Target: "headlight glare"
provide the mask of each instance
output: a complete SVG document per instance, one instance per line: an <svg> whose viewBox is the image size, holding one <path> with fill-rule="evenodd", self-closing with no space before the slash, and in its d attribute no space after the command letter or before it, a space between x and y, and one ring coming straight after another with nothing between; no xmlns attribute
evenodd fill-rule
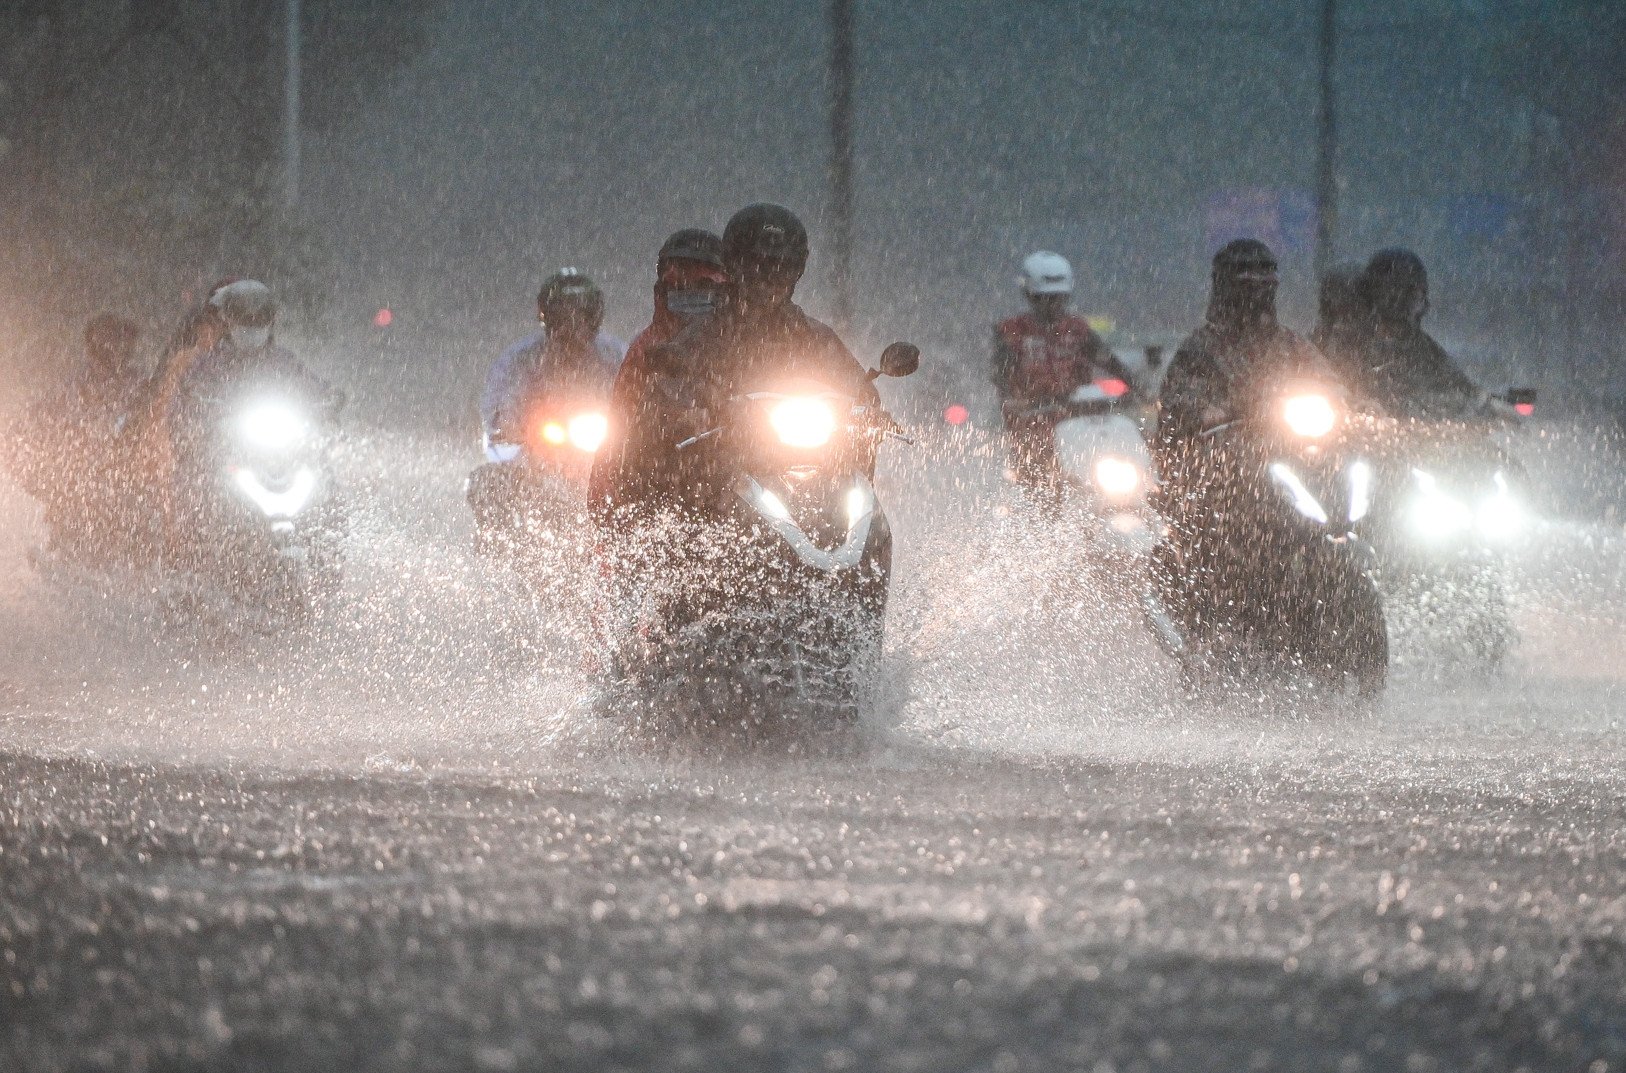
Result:
<svg viewBox="0 0 1626 1073"><path fill-rule="evenodd" d="M1516 537L1526 525L1526 518L1523 506L1510 490L1504 474L1497 472L1494 478L1496 489L1479 507L1477 521L1480 532L1488 540L1500 542Z"/></svg>
<svg viewBox="0 0 1626 1073"><path fill-rule="evenodd" d="M308 424L304 416L295 409L283 403L266 402L255 405L243 413L238 422L238 431L247 442L257 448L273 451L285 451L297 445L308 433Z"/></svg>
<svg viewBox="0 0 1626 1073"><path fill-rule="evenodd" d="M1338 423L1338 411L1329 397L1321 393L1299 393L1284 397L1281 411L1284 422L1295 435L1310 439L1320 439L1331 433Z"/></svg>
<svg viewBox="0 0 1626 1073"><path fill-rule="evenodd" d="M1459 534L1473 524L1473 514L1467 505L1444 491L1433 476L1423 471L1413 469L1413 475L1418 491L1411 503L1409 511L1410 524L1418 535L1431 540L1445 540Z"/></svg>
<svg viewBox="0 0 1626 1073"><path fill-rule="evenodd" d="M824 401L818 398L790 397L775 403L769 412L769 422L775 433L784 445L795 448L808 449L821 447L828 443L835 431L836 421L834 410Z"/></svg>
<svg viewBox="0 0 1626 1073"><path fill-rule="evenodd" d="M601 447L607 437L608 431L607 417L603 413L590 411L578 414L570 418L566 430L569 442L572 446L585 453L594 453Z"/></svg>
<svg viewBox="0 0 1626 1073"><path fill-rule="evenodd" d="M1097 460L1094 467L1094 476L1098 486L1105 495L1117 498L1130 496L1138 490L1142 481L1140 467L1131 461L1120 457L1106 456Z"/></svg>

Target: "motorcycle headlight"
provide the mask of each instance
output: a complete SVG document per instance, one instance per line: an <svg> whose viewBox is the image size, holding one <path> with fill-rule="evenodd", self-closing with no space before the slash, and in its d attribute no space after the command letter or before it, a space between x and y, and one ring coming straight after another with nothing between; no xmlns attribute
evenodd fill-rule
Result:
<svg viewBox="0 0 1626 1073"><path fill-rule="evenodd" d="M1295 435L1309 439L1320 439L1331 433L1338 423L1338 410L1329 396L1318 392L1306 392L1287 395L1282 400L1281 415L1286 425Z"/></svg>
<svg viewBox="0 0 1626 1073"><path fill-rule="evenodd" d="M1473 523L1473 513L1467 505L1444 491L1432 475L1420 470L1412 470L1417 491L1411 502L1409 516L1411 527L1419 535L1431 540L1443 540L1460 534Z"/></svg>
<svg viewBox="0 0 1626 1073"><path fill-rule="evenodd" d="M1274 463L1269 466L1269 473L1289 495L1296 510L1305 517L1320 524L1327 524L1330 516L1317 498L1292 469L1281 463Z"/></svg>
<svg viewBox="0 0 1626 1073"><path fill-rule="evenodd" d="M584 412L570 418L565 430L567 438L573 447L586 453L594 453L601 447L608 435L608 424L606 415L599 412Z"/></svg>
<svg viewBox="0 0 1626 1073"><path fill-rule="evenodd" d="M849 528L856 526L861 519L873 509L873 500L868 491L861 487L853 487L847 492L845 504Z"/></svg>
<svg viewBox="0 0 1626 1073"><path fill-rule="evenodd" d="M1526 516L1522 505L1513 495L1508 486L1505 475L1499 472L1494 475L1495 489L1480 505L1477 515L1477 522L1480 533L1488 540L1500 542L1516 537L1526 524Z"/></svg>
<svg viewBox="0 0 1626 1073"><path fill-rule="evenodd" d="M1142 477L1140 467L1133 462L1122 458L1107 456L1097 460L1094 467L1094 475L1096 483L1103 493L1114 498L1126 497L1134 494L1141 485Z"/></svg>
<svg viewBox="0 0 1626 1073"><path fill-rule="evenodd" d="M836 417L834 411L825 401L816 398L792 397L776 402L769 411L769 421L773 430L783 444L792 448L808 449L821 447L828 443L836 429Z"/></svg>
<svg viewBox="0 0 1626 1073"><path fill-rule="evenodd" d="M1349 492L1349 521L1356 522L1362 520L1369 512L1371 504L1372 471L1370 465L1364 461L1358 460L1348 468Z"/></svg>
<svg viewBox="0 0 1626 1073"><path fill-rule="evenodd" d="M308 423L304 415L284 403L258 403L243 413L238 421L238 432L251 446L270 451L286 451L301 442L308 433Z"/></svg>

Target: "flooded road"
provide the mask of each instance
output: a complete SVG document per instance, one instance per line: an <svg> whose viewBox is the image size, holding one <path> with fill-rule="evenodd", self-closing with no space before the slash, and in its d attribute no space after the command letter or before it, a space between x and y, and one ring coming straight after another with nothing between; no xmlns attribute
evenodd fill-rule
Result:
<svg viewBox="0 0 1626 1073"><path fill-rule="evenodd" d="M365 512L344 600L303 637L231 636L167 621L161 583L125 588L27 569L28 509L8 488L0 678L0 1069L352 1069L1219 1070L1617 1070L1626 1064L1625 548L1617 525L1555 518L1521 562L1516 608L1524 640L1501 676L1474 675L1411 647L1386 698L1371 711L1246 701L1192 708L1130 614L1053 565L1066 559L988 505L988 460L966 456L939 489L895 493L901 559L887 664L894 698L843 759L653 751L584 713L583 611L569 600L527 611L471 557L456 488L469 460L448 449L379 436L352 459ZM561 577L584 550L563 542Z"/></svg>

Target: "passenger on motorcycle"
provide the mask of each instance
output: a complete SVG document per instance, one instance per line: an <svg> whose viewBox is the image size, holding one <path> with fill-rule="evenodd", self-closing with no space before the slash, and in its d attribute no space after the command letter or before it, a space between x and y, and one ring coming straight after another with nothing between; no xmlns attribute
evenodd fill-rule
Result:
<svg viewBox="0 0 1626 1073"><path fill-rule="evenodd" d="M649 351L672 340L690 321L712 314L727 280L722 258L722 239L702 229L686 229L671 234L657 255L653 321L634 340L616 378L611 395L608 439L594 460L588 496L600 521L612 488L619 486L627 459L639 460L646 456L651 445L628 441L626 434L633 421L630 413L649 392Z"/></svg>
<svg viewBox="0 0 1626 1073"><path fill-rule="evenodd" d="M298 395L327 416L336 412L342 400L338 392L273 339L277 307L270 289L256 280L240 280L220 288L210 299L225 332L214 345L193 360L178 381L163 420L174 464L171 493L173 509L168 520L167 551L183 560L196 543L209 540L208 512L217 499L212 493L215 481L210 446L232 407L241 405L244 390L266 388Z"/></svg>
<svg viewBox="0 0 1626 1073"><path fill-rule="evenodd" d="M43 504L51 547L84 551L125 536L122 506L129 474L114 445L135 404L144 379L133 358L140 333L134 321L105 312L90 319L84 330L85 361L73 379L32 403L9 439L14 453L9 465L20 486Z"/></svg>
<svg viewBox="0 0 1626 1073"><path fill-rule="evenodd" d="M1120 361L1084 318L1068 312L1075 279L1070 263L1060 255L1040 250L1024 260L1019 281L1030 311L996 324L991 377L1000 397L1012 470L1018 482L1029 492L1041 492L1055 485L1055 416L1035 412L1042 407L1063 401L1078 388L1097 380L1110 382L1119 393L1128 391L1129 375Z"/></svg>
<svg viewBox="0 0 1626 1073"><path fill-rule="evenodd" d="M475 516L481 548L490 536L518 534L540 506L538 489L526 457L527 424L536 408L558 398L603 406L627 351L625 343L602 331L605 298L597 285L577 268L566 268L546 278L537 295L538 330L505 350L487 376L480 404L486 464L474 469L467 481L467 499Z"/></svg>
<svg viewBox="0 0 1626 1073"><path fill-rule="evenodd" d="M790 210L768 203L743 208L730 219L723 235L723 261L730 283L721 293L715 314L691 322L670 342L650 352L651 376L634 392L629 392L624 417L628 445L637 445L605 492L601 516L697 507L711 499L706 451L680 451L678 443L708 430L733 396L766 378L805 375L851 395L860 405L880 408L880 396L864 368L830 328L803 312L792 299L810 253L805 227Z"/></svg>
<svg viewBox="0 0 1626 1073"><path fill-rule="evenodd" d="M1487 417L1494 410L1485 393L1456 365L1442 347L1422 328L1422 320L1429 308L1429 285L1424 265L1414 252L1392 247L1375 253L1362 274L1359 293L1371 313L1360 338L1359 359L1350 370L1350 384L1357 394L1395 418L1436 419Z"/></svg>
<svg viewBox="0 0 1626 1073"><path fill-rule="evenodd" d="M208 289L201 304L187 312L164 349L153 372L140 389L130 417L121 432L125 464L142 505L159 531L167 530L173 509L169 496L175 482L175 460L172 448L174 439L167 419L179 385L197 358L210 351L229 331L220 307L221 295L227 287L241 281L239 277L224 277Z"/></svg>

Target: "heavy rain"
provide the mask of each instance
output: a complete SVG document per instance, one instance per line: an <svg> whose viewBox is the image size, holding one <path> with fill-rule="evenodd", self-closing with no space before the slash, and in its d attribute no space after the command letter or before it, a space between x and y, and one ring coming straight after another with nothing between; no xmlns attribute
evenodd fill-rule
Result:
<svg viewBox="0 0 1626 1073"><path fill-rule="evenodd" d="M400 0L3 0L0 9L0 1062L0 1070L784 1070L805 1071L1626 1071L1626 454L1626 6L1612 0L831 0L809 4Z"/></svg>

